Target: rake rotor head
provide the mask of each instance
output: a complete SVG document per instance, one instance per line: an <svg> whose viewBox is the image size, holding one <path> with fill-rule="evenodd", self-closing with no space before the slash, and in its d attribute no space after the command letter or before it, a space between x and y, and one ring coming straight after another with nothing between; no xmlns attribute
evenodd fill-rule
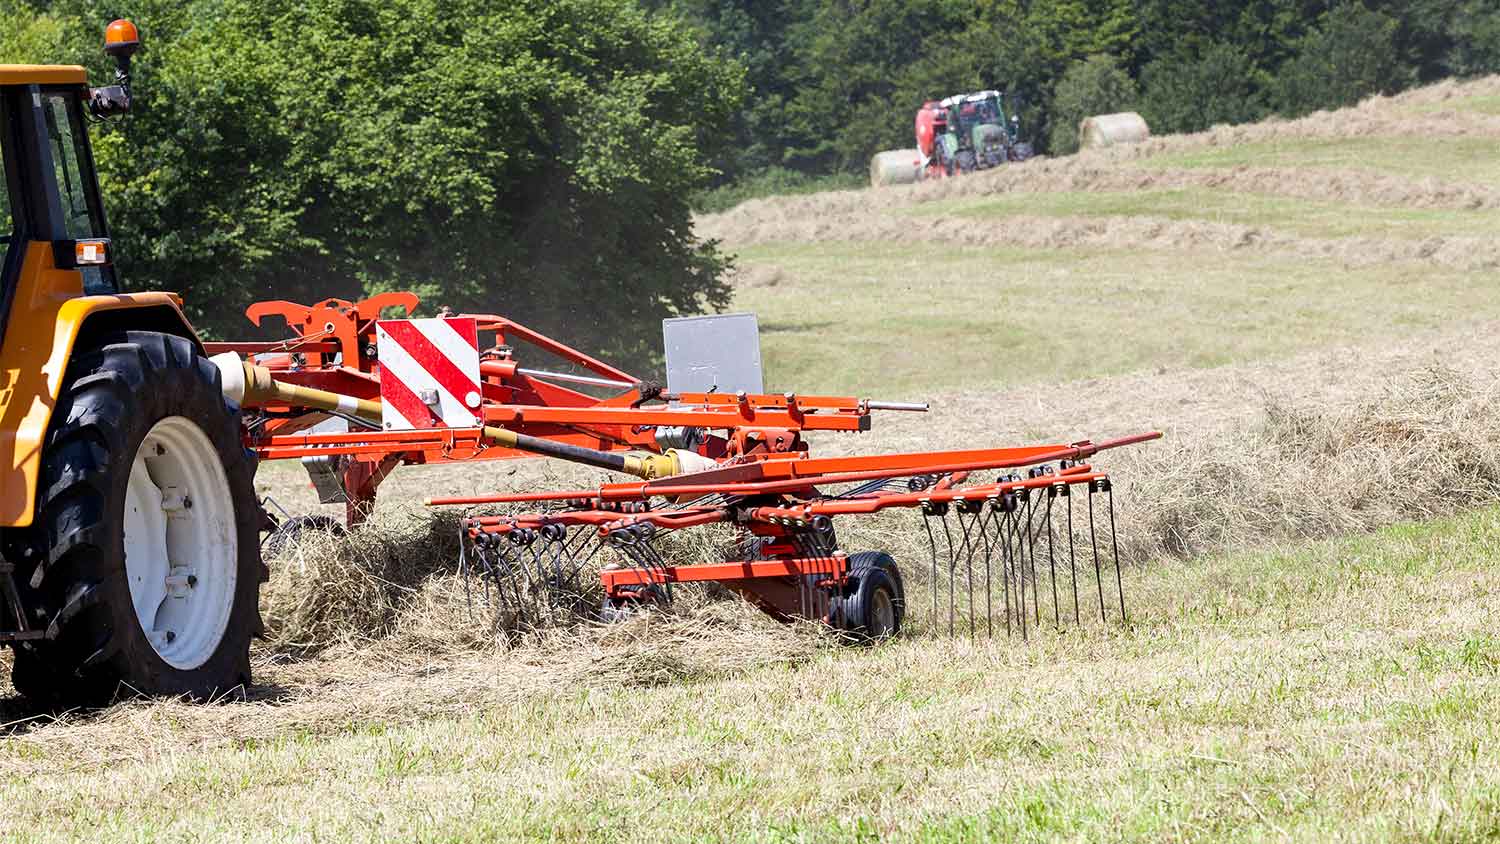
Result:
<svg viewBox="0 0 1500 844"><path fill-rule="evenodd" d="M954 468L954 453L932 455L892 471L828 472L801 480L729 481L687 486L695 495L672 494L684 486L621 485L601 488L597 494L557 493L554 511L468 518L466 570L483 582L483 599L497 603L515 627L526 628L587 619L610 619L640 606L670 604L677 583L718 581L776 617L818 620L842 630L887 629L868 616L867 598L890 613L894 607L927 615L917 627L943 635L1018 635L1025 640L1042 628L1127 620L1111 478L1087 462L1041 450L1043 458L981 478L982 469ZM906 560L912 582L930 592L925 601L908 601L901 572L887 556L881 564L887 596L869 599L860 580L874 576L840 547L834 517L871 514L886 510L911 511L921 522L927 560ZM732 526L737 535L719 563L674 564L662 540L679 530L716 523Z"/></svg>

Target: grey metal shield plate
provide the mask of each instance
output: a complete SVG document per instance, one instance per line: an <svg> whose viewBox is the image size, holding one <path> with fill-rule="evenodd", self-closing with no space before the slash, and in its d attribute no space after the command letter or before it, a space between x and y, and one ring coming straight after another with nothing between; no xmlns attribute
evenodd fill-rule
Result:
<svg viewBox="0 0 1500 844"><path fill-rule="evenodd" d="M754 394L764 393L764 389L757 317L750 313L743 313L663 319L663 332L667 374L667 389L671 392L709 392L732 393L741 390Z"/></svg>

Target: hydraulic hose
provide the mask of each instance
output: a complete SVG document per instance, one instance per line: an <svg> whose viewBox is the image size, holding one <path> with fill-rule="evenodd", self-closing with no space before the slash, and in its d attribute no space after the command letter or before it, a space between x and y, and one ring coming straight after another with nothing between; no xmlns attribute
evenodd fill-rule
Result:
<svg viewBox="0 0 1500 844"><path fill-rule="evenodd" d="M324 390L277 381L268 368L241 360L237 354L230 352L214 356L211 360L221 371L224 395L245 406L273 404L343 413L378 424L382 422L382 402L374 399L360 399ZM716 467L716 463L695 453L674 449L662 454L646 452L608 452L519 433L499 426L486 425L480 430L486 439L498 446L633 475L648 480Z"/></svg>

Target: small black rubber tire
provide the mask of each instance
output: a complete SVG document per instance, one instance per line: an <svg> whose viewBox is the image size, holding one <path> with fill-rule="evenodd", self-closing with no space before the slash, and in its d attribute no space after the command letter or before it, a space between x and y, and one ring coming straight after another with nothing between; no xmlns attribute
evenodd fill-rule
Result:
<svg viewBox="0 0 1500 844"><path fill-rule="evenodd" d="M899 635L904 618L905 607L904 584L895 560L887 553L876 550L851 554L848 559L848 579L841 595L835 597L830 606L830 620L834 628L844 632L853 640L859 642L874 642ZM879 617L883 601L888 603L890 618L884 621Z"/></svg>
<svg viewBox="0 0 1500 844"><path fill-rule="evenodd" d="M269 558L276 557L290 545L297 543L308 533L321 532L333 537L342 537L348 534L345 526L333 517L323 514L301 514L287 519L279 524L265 539L262 545L262 555Z"/></svg>
<svg viewBox="0 0 1500 844"><path fill-rule="evenodd" d="M251 684L249 641L264 631L258 607L259 585L269 576L259 552L260 511L253 488L255 460L240 442L239 408L222 395L220 371L186 338L157 332L131 331L100 337L91 347L76 350L67 371L44 445L35 523L24 535L28 552L16 567L24 605L52 638L17 645L12 683L25 696L51 704L103 704L123 694L214 696ZM164 661L141 630L132 601L125 570L124 515L130 471L140 444L158 421L171 416L187 417L208 437L222 465L233 505L236 581L225 630L205 661L193 669L179 669Z"/></svg>
<svg viewBox="0 0 1500 844"><path fill-rule="evenodd" d="M1011 160L1015 162L1023 162L1035 156L1034 148L1032 144L1027 142L1019 142L1013 147Z"/></svg>

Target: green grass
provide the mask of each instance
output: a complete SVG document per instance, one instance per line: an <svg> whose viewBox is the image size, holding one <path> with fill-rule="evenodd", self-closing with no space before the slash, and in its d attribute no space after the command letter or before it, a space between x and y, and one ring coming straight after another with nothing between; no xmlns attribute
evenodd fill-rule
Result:
<svg viewBox="0 0 1500 844"><path fill-rule="evenodd" d="M1276 553L1240 553L1128 573L1134 625L1042 635L1028 643L914 639L874 649L834 649L797 665L658 687L560 689L505 706L405 723L367 722L294 726L216 750L179 746L97 768L48 752L44 739L0 748L0 825L8 841L389 840L736 841L1233 840L1486 840L1500 833L1500 641L1493 625L1500 603L1500 511L1489 511ZM63 731L89 729L86 723L39 729Z"/></svg>
<svg viewBox="0 0 1500 844"><path fill-rule="evenodd" d="M1267 227L1311 237L1376 237L1491 236L1500 231L1500 211L1369 206L1337 201L1321 201L1200 188L1128 191L1124 192L1073 192L1002 194L990 197L925 203L903 210L915 216L957 216L982 220L1021 215L1095 218L1146 216L1185 221L1201 221Z"/></svg>
<svg viewBox="0 0 1500 844"><path fill-rule="evenodd" d="M1136 166L1147 168L1187 167L1192 168L1273 167L1365 170L1411 177L1432 178L1453 182L1474 182L1500 186L1500 160L1494 139L1478 137L1431 137L1409 135L1328 139L1292 139L1257 142L1158 155L1141 160Z"/></svg>
<svg viewBox="0 0 1500 844"><path fill-rule="evenodd" d="M1489 94L1457 98L1440 102L1426 103L1413 107L1412 111L1418 113L1429 113L1441 111L1450 111L1467 112L1491 115L1500 115L1500 95Z"/></svg>
<svg viewBox="0 0 1500 844"><path fill-rule="evenodd" d="M769 244L741 250L741 263L779 268L776 282L737 288L734 307L759 314L768 389L857 393L883 398L913 398L931 391L995 384L1049 383L1135 371L1147 367L1200 367L1279 358L1320 347L1358 343L1449 324L1459 314L1475 318L1500 314L1489 274L1394 264L1349 269L1336 262L1260 252L1254 248L1184 252L1086 248L1044 250L944 246L926 243L845 244Z"/></svg>

